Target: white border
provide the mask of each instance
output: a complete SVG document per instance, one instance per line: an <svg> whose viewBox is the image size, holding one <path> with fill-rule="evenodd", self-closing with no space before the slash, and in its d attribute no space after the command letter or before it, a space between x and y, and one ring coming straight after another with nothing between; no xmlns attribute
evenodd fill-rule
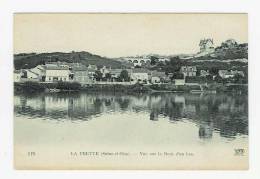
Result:
<svg viewBox="0 0 260 179"><path fill-rule="evenodd" d="M114 178L170 178L174 177L181 178L220 179L260 179L260 141L258 137L260 134L260 110L258 109L260 96L260 69L260 47L259 43L260 39L260 13L258 0L163 0L71 0L0 0L0 94L0 178L6 179L13 178L41 179L42 178L75 178L79 179L84 178L97 178L101 177ZM194 12L211 13L216 12L220 13L229 12L248 13L249 21L249 111L250 165L249 171L17 171L13 169L13 104L12 75L13 67L12 58L13 46L12 41L13 29L12 31L13 12Z"/></svg>

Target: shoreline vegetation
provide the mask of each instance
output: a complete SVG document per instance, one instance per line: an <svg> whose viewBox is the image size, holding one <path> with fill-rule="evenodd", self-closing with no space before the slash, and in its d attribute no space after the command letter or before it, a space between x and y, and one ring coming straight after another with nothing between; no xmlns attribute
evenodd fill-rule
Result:
<svg viewBox="0 0 260 179"><path fill-rule="evenodd" d="M130 85L116 84L96 84L82 85L76 82L67 82L47 83L43 83L28 81L23 83L17 82L14 83L14 93L18 94L21 93L51 93L55 92L62 93L67 93L78 92L83 91L91 93L95 92L99 93L100 92L105 92L124 93L129 94L152 93L200 93L198 94L205 93L207 94L212 93L226 93L226 92L230 93L247 94L248 92L248 84L232 84L212 83L204 85L175 85L170 83L166 84L138 84L140 83Z"/></svg>

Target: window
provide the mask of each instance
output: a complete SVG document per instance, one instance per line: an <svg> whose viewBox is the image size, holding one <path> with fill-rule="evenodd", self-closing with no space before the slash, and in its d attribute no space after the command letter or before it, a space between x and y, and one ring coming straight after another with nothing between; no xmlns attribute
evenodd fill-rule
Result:
<svg viewBox="0 0 260 179"><path fill-rule="evenodd" d="M53 77L53 81L58 81L58 77Z"/></svg>

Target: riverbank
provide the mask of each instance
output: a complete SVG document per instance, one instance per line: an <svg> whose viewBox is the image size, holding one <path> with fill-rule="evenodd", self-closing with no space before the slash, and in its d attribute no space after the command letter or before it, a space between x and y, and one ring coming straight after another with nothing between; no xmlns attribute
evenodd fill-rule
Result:
<svg viewBox="0 0 260 179"><path fill-rule="evenodd" d="M152 91L147 85L137 84L130 85L110 84L99 84L81 85L80 83L74 82L68 82L48 83L28 82L24 82L26 83L14 83L14 92L17 93L27 93L48 92L76 92L80 91L95 92L111 92L132 93L148 93Z"/></svg>
<svg viewBox="0 0 260 179"><path fill-rule="evenodd" d="M134 93L154 93L158 92L160 93L164 92L173 93L216 93L229 92L243 94L248 94L248 86L244 85L232 84L233 85L226 84L214 83L202 86L200 85L175 85L170 83L168 84L155 84L151 85L135 84L131 85L111 84L98 84L82 85L76 82L65 82L49 83L45 83L31 82L30 81L23 83L14 83L14 93L24 93L53 92L64 92L68 93L81 91L94 92L117 92L129 94Z"/></svg>

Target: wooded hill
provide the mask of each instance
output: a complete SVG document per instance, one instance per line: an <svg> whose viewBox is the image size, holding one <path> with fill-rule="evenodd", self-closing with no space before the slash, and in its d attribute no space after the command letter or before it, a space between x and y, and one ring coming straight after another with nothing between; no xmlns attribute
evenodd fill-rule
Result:
<svg viewBox="0 0 260 179"><path fill-rule="evenodd" d="M15 69L27 69L35 67L35 66L44 64L48 62L56 62L58 61L72 63L81 63L85 65L87 65L91 64L96 65L99 67L105 66L113 68L123 68L129 65L129 64L122 62L117 61L109 58L103 57L89 53L84 51L80 52L73 52L75 51L68 53L59 52L47 53L38 53L40 54L32 53L27 53L15 54L14 57L14 65Z"/></svg>

